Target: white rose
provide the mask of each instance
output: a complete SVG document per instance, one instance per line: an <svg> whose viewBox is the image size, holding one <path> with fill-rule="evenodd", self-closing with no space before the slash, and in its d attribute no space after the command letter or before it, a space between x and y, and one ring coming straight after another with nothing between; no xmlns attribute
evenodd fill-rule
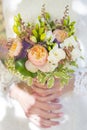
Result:
<svg viewBox="0 0 87 130"><path fill-rule="evenodd" d="M38 70L35 65L33 65L28 59L25 64L26 69L29 71L34 73L38 71Z"/></svg>
<svg viewBox="0 0 87 130"><path fill-rule="evenodd" d="M76 48L72 50L71 55L73 60L75 60L81 56L81 50L80 52L79 48Z"/></svg>
<svg viewBox="0 0 87 130"><path fill-rule="evenodd" d="M60 47L59 49L57 44L56 44L53 49L49 52L48 61L52 63L53 64L57 64L60 60L65 58L66 54L65 55L64 49L63 51Z"/></svg>
<svg viewBox="0 0 87 130"><path fill-rule="evenodd" d="M58 68L58 64L53 64L47 61L47 63L43 66L38 66L38 69L43 72L50 72L54 71L57 66Z"/></svg>
<svg viewBox="0 0 87 130"><path fill-rule="evenodd" d="M61 45L62 48L72 46L77 47L78 46L78 42L75 40L74 36L72 36L68 38L64 40L64 41Z"/></svg>
<svg viewBox="0 0 87 130"><path fill-rule="evenodd" d="M52 39L49 41L53 42L55 38L55 37L52 32L53 31L50 31L46 32L46 39L50 39L48 38Z"/></svg>

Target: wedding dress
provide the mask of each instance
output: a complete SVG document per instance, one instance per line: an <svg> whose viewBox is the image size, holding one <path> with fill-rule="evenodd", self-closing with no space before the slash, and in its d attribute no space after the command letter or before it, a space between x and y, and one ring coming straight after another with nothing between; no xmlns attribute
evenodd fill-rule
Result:
<svg viewBox="0 0 87 130"><path fill-rule="evenodd" d="M86 41L86 37L87 31L85 30L86 26L85 23L87 22L81 19L85 16L80 17L76 17L76 13L71 10L71 7L70 9L70 13L72 18L76 18L78 23L77 28L77 33L78 37L79 37L83 52L85 57L83 61L82 60L78 62L79 66L79 68L80 69L76 70L75 77L75 87L73 92L68 93L68 94L61 97L60 98L61 103L63 104L63 109L60 111L62 111L66 114L66 120L64 120L65 118L59 119L60 123L61 122L60 126L56 126L48 129L47 130L87 130L87 105L87 66L86 47L87 49ZM12 23L12 19L15 14L19 12L23 15L24 19L26 20L29 18L31 20L35 19L38 14L39 14L41 7L42 4L46 3L46 7L55 19L57 15L58 16L61 17L64 10L65 5L67 4L71 6L72 0L60 0L62 1L55 0L55 2L51 0L33 0L29 1L13 0L9 0L7 5L5 0L3 0L4 15L5 17L6 25L7 37L13 37L14 35L11 28ZM14 105L8 105L8 104L2 96L0 99L0 107L1 105L0 112L0 130L25 130L45 130L37 127L27 119L26 118L21 107L20 106L16 101L12 101L10 102ZM7 95L9 88L10 85L14 82L18 82L18 81L3 65L1 61L0 62L0 92L4 94L2 95ZM35 3L36 2L37 2L39 3ZM85 32L85 36L84 34ZM4 109L4 113L3 111Z"/></svg>

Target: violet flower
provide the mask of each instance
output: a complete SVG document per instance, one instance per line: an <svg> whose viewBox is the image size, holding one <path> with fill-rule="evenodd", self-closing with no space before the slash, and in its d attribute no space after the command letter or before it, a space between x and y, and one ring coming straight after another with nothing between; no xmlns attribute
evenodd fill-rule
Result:
<svg viewBox="0 0 87 130"><path fill-rule="evenodd" d="M15 56L15 60L26 58L27 54L27 50L32 47L32 45L24 40L23 39L22 44L23 47L20 53L16 58Z"/></svg>
<svg viewBox="0 0 87 130"><path fill-rule="evenodd" d="M53 42L58 44L59 49L60 47L60 42L55 38Z"/></svg>

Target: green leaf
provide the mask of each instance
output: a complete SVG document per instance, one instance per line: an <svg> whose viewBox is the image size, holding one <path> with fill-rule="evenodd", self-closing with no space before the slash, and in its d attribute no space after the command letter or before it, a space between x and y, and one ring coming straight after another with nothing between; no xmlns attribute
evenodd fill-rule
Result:
<svg viewBox="0 0 87 130"><path fill-rule="evenodd" d="M18 35L20 35L21 34L17 27L17 26L14 25L13 27L13 31Z"/></svg>
<svg viewBox="0 0 87 130"><path fill-rule="evenodd" d="M50 15L47 11L45 14L45 17L47 20L50 19Z"/></svg>
<svg viewBox="0 0 87 130"><path fill-rule="evenodd" d="M19 20L17 16L14 16L14 20L15 22L19 22Z"/></svg>
<svg viewBox="0 0 87 130"><path fill-rule="evenodd" d="M41 16L38 16L38 20L41 21Z"/></svg>
<svg viewBox="0 0 87 130"><path fill-rule="evenodd" d="M48 80L47 83L48 88L52 88L54 84L55 79L54 78L52 75Z"/></svg>
<svg viewBox="0 0 87 130"><path fill-rule="evenodd" d="M14 24L17 28L21 26L21 23L19 22L14 22Z"/></svg>
<svg viewBox="0 0 87 130"><path fill-rule="evenodd" d="M28 80L28 86L32 86L33 82L33 78L31 77L29 77Z"/></svg>
<svg viewBox="0 0 87 130"><path fill-rule="evenodd" d="M37 40L35 36L31 36L30 39L32 42L37 43Z"/></svg>
<svg viewBox="0 0 87 130"><path fill-rule="evenodd" d="M60 73L56 71L55 73L54 71L54 75L57 79L58 78L60 77Z"/></svg>
<svg viewBox="0 0 87 130"><path fill-rule="evenodd" d="M76 61L72 61L71 60L70 65L77 67L78 67L78 63L77 65Z"/></svg>
<svg viewBox="0 0 87 130"><path fill-rule="evenodd" d="M47 48L49 52L52 48L50 47L52 46L49 46Z"/></svg>
<svg viewBox="0 0 87 130"><path fill-rule="evenodd" d="M63 21L63 25L67 26L67 20L65 18Z"/></svg>
<svg viewBox="0 0 87 130"><path fill-rule="evenodd" d="M36 73L33 73L29 71L25 68L25 65L26 59L21 59L15 62L15 69L19 71L22 75L26 76L35 77L36 75Z"/></svg>
<svg viewBox="0 0 87 130"><path fill-rule="evenodd" d="M40 36L40 40L43 41L45 40L46 34L44 33Z"/></svg>
<svg viewBox="0 0 87 130"><path fill-rule="evenodd" d="M40 22L40 26L43 27L45 27L45 22Z"/></svg>
<svg viewBox="0 0 87 130"><path fill-rule="evenodd" d="M18 18L21 19L21 16L19 12L18 14Z"/></svg>
<svg viewBox="0 0 87 130"><path fill-rule="evenodd" d="M44 76L43 73L42 74L39 70L37 73L37 78L40 83L42 82Z"/></svg>
<svg viewBox="0 0 87 130"><path fill-rule="evenodd" d="M33 35L37 38L38 36L38 34L36 30L34 30L36 29L32 30Z"/></svg>
<svg viewBox="0 0 87 130"><path fill-rule="evenodd" d="M39 25L37 23L35 27L36 31L40 30L39 29Z"/></svg>
<svg viewBox="0 0 87 130"><path fill-rule="evenodd" d="M70 22L70 16L68 16L67 19L67 23L69 26Z"/></svg>
<svg viewBox="0 0 87 130"><path fill-rule="evenodd" d="M40 28L39 30L39 34L40 36L43 32L44 34L44 28Z"/></svg>
<svg viewBox="0 0 87 130"><path fill-rule="evenodd" d="M72 22L71 22L70 26L73 26L77 23L74 21Z"/></svg>

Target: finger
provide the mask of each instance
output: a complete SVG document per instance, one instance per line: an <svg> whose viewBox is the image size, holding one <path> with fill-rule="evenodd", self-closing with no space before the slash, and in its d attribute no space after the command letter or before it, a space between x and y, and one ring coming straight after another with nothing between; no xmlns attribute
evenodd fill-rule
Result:
<svg viewBox="0 0 87 130"><path fill-rule="evenodd" d="M59 125L59 122L57 121L45 120L47 119L41 118L40 122L44 125L47 126L54 126L52 125L56 126L54 125Z"/></svg>
<svg viewBox="0 0 87 130"><path fill-rule="evenodd" d="M53 126L58 125L59 125L59 122L57 121L53 121L46 119L40 117L35 115L30 115L29 120L33 122L35 124L41 127L47 127L45 128L55 125Z"/></svg>
<svg viewBox="0 0 87 130"><path fill-rule="evenodd" d="M33 84L38 87L41 88L47 89L47 85L45 83L44 85L38 82L39 81L34 81L34 83Z"/></svg>
<svg viewBox="0 0 87 130"><path fill-rule="evenodd" d="M58 104L59 101L58 94L54 93L55 94L48 95L43 97L38 95L39 94L34 93L33 96L34 96L36 100L43 102L50 102L48 101L57 102Z"/></svg>
<svg viewBox="0 0 87 130"><path fill-rule="evenodd" d="M30 115L29 118L29 120L37 126L44 128L50 128L52 126L49 124L45 123L46 121L44 123L43 119L42 119L38 116L34 115Z"/></svg>
<svg viewBox="0 0 87 130"><path fill-rule="evenodd" d="M63 115L62 111L61 113L54 113L52 112L50 113L46 111L40 110L42 109L34 108L34 107L30 110L29 111L28 116L34 114L35 114L45 119L52 119L59 118L63 116Z"/></svg>
<svg viewBox="0 0 87 130"><path fill-rule="evenodd" d="M36 109L37 108L39 108L46 111L52 111L59 110L63 107L62 106L61 104L49 103L44 102L46 103L42 102L44 103L38 102L35 104Z"/></svg>
<svg viewBox="0 0 87 130"><path fill-rule="evenodd" d="M38 95L43 96L51 95L52 94L57 93L58 90L55 88L46 89L38 88L38 87L34 85L32 88L34 92L36 92Z"/></svg>
<svg viewBox="0 0 87 130"><path fill-rule="evenodd" d="M56 98L50 101L53 103L59 103L60 100L58 98Z"/></svg>

